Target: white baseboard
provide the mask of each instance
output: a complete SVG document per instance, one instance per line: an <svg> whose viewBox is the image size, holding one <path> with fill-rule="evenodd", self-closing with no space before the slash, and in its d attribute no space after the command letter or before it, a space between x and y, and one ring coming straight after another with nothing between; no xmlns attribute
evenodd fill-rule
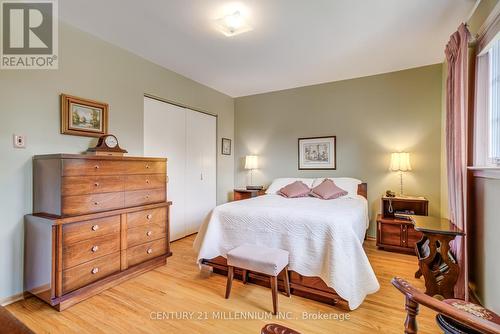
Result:
<svg viewBox="0 0 500 334"><path fill-rule="evenodd" d="M0 306L6 306L8 305L24 299L24 293L20 293L9 297L3 298L0 299Z"/></svg>

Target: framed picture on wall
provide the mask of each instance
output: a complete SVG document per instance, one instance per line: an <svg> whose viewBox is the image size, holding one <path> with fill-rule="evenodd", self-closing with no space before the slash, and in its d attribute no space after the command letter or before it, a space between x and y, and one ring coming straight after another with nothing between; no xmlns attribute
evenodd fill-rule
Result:
<svg viewBox="0 0 500 334"><path fill-rule="evenodd" d="M225 155L231 155L231 139L226 138L222 138L222 154Z"/></svg>
<svg viewBox="0 0 500 334"><path fill-rule="evenodd" d="M71 135L94 137L99 137L107 133L108 129L108 104L81 98L65 94L61 94L61 133Z"/></svg>
<svg viewBox="0 0 500 334"><path fill-rule="evenodd" d="M328 136L324 137L298 138L298 170L336 170L336 136Z"/></svg>

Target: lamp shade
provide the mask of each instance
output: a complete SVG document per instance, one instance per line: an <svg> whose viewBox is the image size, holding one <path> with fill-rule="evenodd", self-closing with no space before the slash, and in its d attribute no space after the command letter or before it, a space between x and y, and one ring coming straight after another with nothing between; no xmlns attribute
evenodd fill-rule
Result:
<svg viewBox="0 0 500 334"><path fill-rule="evenodd" d="M245 169L257 169L258 167L258 157L253 155L247 155L245 159Z"/></svg>
<svg viewBox="0 0 500 334"><path fill-rule="evenodd" d="M410 160L410 154L406 152L398 152L396 153L392 153L391 156L390 170L393 171L410 171L412 170Z"/></svg>

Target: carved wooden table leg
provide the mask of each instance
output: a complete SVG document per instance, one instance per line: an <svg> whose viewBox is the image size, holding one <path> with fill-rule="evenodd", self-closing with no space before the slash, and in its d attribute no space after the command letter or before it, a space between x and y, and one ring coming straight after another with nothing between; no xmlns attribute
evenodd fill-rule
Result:
<svg viewBox="0 0 500 334"><path fill-rule="evenodd" d="M454 298L453 288L458 279L459 267L450 251L450 242L456 237L452 235L433 234L428 232L424 232L425 238L417 243L418 250L417 252L421 274L425 277L426 294L440 298Z"/></svg>
<svg viewBox="0 0 500 334"><path fill-rule="evenodd" d="M422 276L422 272L421 269L418 269L415 273L414 277L418 279Z"/></svg>
<svg viewBox="0 0 500 334"><path fill-rule="evenodd" d="M459 265L456 260L450 249L450 242L458 236L464 235L463 231L457 227L448 219L424 216L411 216L412 222L416 231L423 233L422 239L416 243L415 249L419 262L419 266L420 270L415 273L415 277L418 278L422 275L424 276L427 295L441 299L448 299L454 297L454 287L458 279L460 270Z"/></svg>
<svg viewBox="0 0 500 334"><path fill-rule="evenodd" d="M405 307L407 314L407 316L405 320L405 334L415 334L418 332L418 328L416 318L419 312L419 304L417 303L407 296L406 295Z"/></svg>

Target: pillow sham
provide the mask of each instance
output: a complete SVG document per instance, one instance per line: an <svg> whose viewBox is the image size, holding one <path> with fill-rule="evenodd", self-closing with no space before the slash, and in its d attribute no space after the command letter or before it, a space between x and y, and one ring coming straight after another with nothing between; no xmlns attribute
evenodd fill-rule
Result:
<svg viewBox="0 0 500 334"><path fill-rule="evenodd" d="M279 190L278 194L285 197L289 198L293 198L302 197L308 196L311 190L306 184L301 181L296 181L292 183L287 185Z"/></svg>
<svg viewBox="0 0 500 334"><path fill-rule="evenodd" d="M322 183L318 185L311 190L310 195L314 197L324 199L326 200L338 198L344 196L349 193L343 189L339 187L330 179L325 179Z"/></svg>
<svg viewBox="0 0 500 334"><path fill-rule="evenodd" d="M313 183L315 179L313 178L278 178L274 180L273 181L266 191L265 193L268 194L278 194L279 190L287 185L288 185L296 181L300 181L304 183L307 187L311 188Z"/></svg>
<svg viewBox="0 0 500 334"><path fill-rule="evenodd" d="M335 183L336 187L337 186L346 191L347 191L349 196L356 196L357 194L358 189L358 185L362 183L363 182L359 180L354 178L346 177L340 177L336 178L326 178L331 180ZM313 183L312 188L314 188L322 183L325 179L325 178L316 178Z"/></svg>

